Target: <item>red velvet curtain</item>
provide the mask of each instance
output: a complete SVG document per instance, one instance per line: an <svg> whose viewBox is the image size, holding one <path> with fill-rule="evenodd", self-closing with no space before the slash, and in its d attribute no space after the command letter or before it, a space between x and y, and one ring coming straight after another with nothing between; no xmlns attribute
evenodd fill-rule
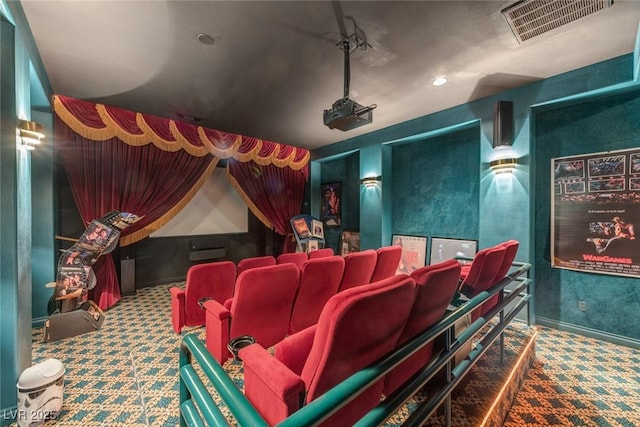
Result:
<svg viewBox="0 0 640 427"><path fill-rule="evenodd" d="M132 213L145 217L124 231L119 239L122 246L137 242L159 228L184 207L216 165L218 158L230 159L231 180L256 216L268 227L283 235L290 234L289 218L299 213L308 176L309 150L206 128L122 109L63 96L55 94L53 101L56 118L56 142L82 218L86 223L113 209ZM108 255L100 259L94 267L98 283L94 289L93 298L102 308L110 307L121 298L112 258Z"/></svg>
<svg viewBox="0 0 640 427"><path fill-rule="evenodd" d="M297 170L286 167L278 167L273 164L261 165L253 161L243 162L232 159L228 159L228 171L233 183L239 190L254 213L270 226L279 234L287 236L291 234L290 218L300 213L303 200L308 168L307 167ZM291 251L295 244L291 245L288 237L283 248L283 252Z"/></svg>
<svg viewBox="0 0 640 427"><path fill-rule="evenodd" d="M56 146L69 180L72 192L82 219L86 224L112 210L117 210L143 216L141 220L124 230L120 238L129 235L157 221L183 201L188 194L194 190L201 178L212 170L217 159L210 154L197 158L182 150L171 152L162 150L151 144L136 147L123 143L118 137L100 141L86 139L73 131L56 116ZM100 257L94 268L97 278L97 284L93 291L92 299L103 309L109 308L120 300L119 282L111 254Z"/></svg>

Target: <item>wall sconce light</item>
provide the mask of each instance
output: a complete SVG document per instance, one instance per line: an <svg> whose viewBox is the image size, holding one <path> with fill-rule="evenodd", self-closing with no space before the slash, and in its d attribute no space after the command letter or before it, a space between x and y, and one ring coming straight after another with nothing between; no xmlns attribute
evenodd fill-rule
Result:
<svg viewBox="0 0 640 427"><path fill-rule="evenodd" d="M505 158L507 159L502 159L491 161L489 165L492 171L497 174L504 173L511 173L516 167L518 163L518 159L514 158Z"/></svg>
<svg viewBox="0 0 640 427"><path fill-rule="evenodd" d="M513 103L509 101L498 101L495 105L494 109L493 126L493 138L492 145L494 149L497 148L508 147L512 146L513 140L514 130L513 107Z"/></svg>
<svg viewBox="0 0 640 427"><path fill-rule="evenodd" d="M20 138L21 146L29 150L33 150L35 146L40 144L45 135L43 126L36 122L25 120L18 120L18 135Z"/></svg>
<svg viewBox="0 0 640 427"><path fill-rule="evenodd" d="M378 182L380 182L382 178L381 176L377 176L373 177L368 177L364 178L360 181L360 185L361 184L368 188L376 186Z"/></svg>

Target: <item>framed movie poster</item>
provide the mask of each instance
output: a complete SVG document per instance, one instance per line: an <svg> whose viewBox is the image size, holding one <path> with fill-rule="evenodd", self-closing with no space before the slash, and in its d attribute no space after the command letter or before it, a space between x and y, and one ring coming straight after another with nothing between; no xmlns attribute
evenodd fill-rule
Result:
<svg viewBox="0 0 640 427"><path fill-rule="evenodd" d="M470 240L433 237L431 240L431 244L430 265L436 264L459 256L463 256L473 258L477 251L477 240ZM462 264L469 263L472 261L460 260Z"/></svg>
<svg viewBox="0 0 640 427"><path fill-rule="evenodd" d="M427 250L427 237L406 235L392 235L392 245L397 245L402 246L401 259L397 269L396 274L403 273L410 274L414 271L425 265Z"/></svg>
<svg viewBox="0 0 640 427"><path fill-rule="evenodd" d="M635 223L640 216L640 148L551 159L551 266L557 268L605 274L636 277L640 277L640 240L636 240Z"/></svg>
<svg viewBox="0 0 640 427"><path fill-rule="evenodd" d="M360 233L357 231L352 231L346 230L341 232L340 247L340 252L342 256L347 255L348 253L360 251Z"/></svg>
<svg viewBox="0 0 640 427"><path fill-rule="evenodd" d="M334 182L332 183L321 184L321 211L320 220L329 227L341 227L341 216L342 182Z"/></svg>

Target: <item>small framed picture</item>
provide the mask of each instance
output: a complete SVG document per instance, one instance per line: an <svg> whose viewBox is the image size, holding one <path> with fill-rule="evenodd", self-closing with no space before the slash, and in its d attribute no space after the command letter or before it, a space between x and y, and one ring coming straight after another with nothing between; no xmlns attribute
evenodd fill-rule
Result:
<svg viewBox="0 0 640 427"><path fill-rule="evenodd" d="M340 247L341 251L341 255L347 255L348 253L360 251L360 234L358 231L354 231L344 230L341 235L341 242Z"/></svg>
<svg viewBox="0 0 640 427"><path fill-rule="evenodd" d="M341 227L341 201L342 193L341 195L342 183L340 182L334 182L332 183L321 184L321 221L330 227Z"/></svg>
<svg viewBox="0 0 640 427"><path fill-rule="evenodd" d="M313 219L312 222L312 231L311 235L314 237L324 240L324 235L323 222L315 219Z"/></svg>
<svg viewBox="0 0 640 427"><path fill-rule="evenodd" d="M474 257L477 251L477 240L469 240L433 237L431 240L431 245L430 264L435 264L460 256L472 258ZM468 263L472 261L461 260L462 263Z"/></svg>
<svg viewBox="0 0 640 427"><path fill-rule="evenodd" d="M318 248L318 240L317 240L312 239L307 242L307 252L311 252L317 250Z"/></svg>
<svg viewBox="0 0 640 427"><path fill-rule="evenodd" d="M427 237L406 235L392 235L392 245L397 245L402 246L401 259L397 269L396 274L404 273L406 274L410 274L421 267L425 266L427 250Z"/></svg>
<svg viewBox="0 0 640 427"><path fill-rule="evenodd" d="M298 238L303 239L308 237L311 236L311 232L307 223L305 219L303 218L298 218L292 221L294 229L296 232L298 236Z"/></svg>

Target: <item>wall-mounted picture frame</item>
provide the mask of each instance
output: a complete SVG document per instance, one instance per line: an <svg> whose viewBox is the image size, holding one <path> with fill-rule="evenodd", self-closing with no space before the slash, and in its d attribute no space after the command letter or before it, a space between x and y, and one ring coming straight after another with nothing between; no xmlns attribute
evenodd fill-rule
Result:
<svg viewBox="0 0 640 427"><path fill-rule="evenodd" d="M344 230L341 234L340 245L340 252L342 256L346 255L350 253L360 251L360 233L357 231Z"/></svg>
<svg viewBox="0 0 640 427"><path fill-rule="evenodd" d="M307 243L307 251L308 253L319 249L318 240L309 240Z"/></svg>
<svg viewBox="0 0 640 427"><path fill-rule="evenodd" d="M477 251L477 240L476 240L436 237L432 237L431 242L430 265L436 264L459 256L473 258ZM460 260L463 264L471 262L471 261Z"/></svg>
<svg viewBox="0 0 640 427"><path fill-rule="evenodd" d="M312 237L315 237L319 239L324 240L324 233L323 222L315 219L312 219L312 228L311 233Z"/></svg>
<svg viewBox="0 0 640 427"><path fill-rule="evenodd" d="M409 274L418 269L425 266L428 242L428 238L424 236L404 235L394 234L392 237L392 245L398 245L402 247L401 259L397 269L396 274L404 273Z"/></svg>
<svg viewBox="0 0 640 427"><path fill-rule="evenodd" d="M556 173L552 174L550 255L551 267L562 269L617 276L640 277L640 240L637 239L635 226L640 215L640 196L638 192L640 188L640 147L622 150L588 153L550 159L553 172L564 165L585 165L586 177L582 178ZM559 192L554 191L558 185L563 186L565 191Z"/></svg>
<svg viewBox="0 0 640 427"><path fill-rule="evenodd" d="M329 183L321 184L321 210L320 219L327 227L341 227L341 212L342 208L341 204L342 194L342 182L333 182Z"/></svg>

